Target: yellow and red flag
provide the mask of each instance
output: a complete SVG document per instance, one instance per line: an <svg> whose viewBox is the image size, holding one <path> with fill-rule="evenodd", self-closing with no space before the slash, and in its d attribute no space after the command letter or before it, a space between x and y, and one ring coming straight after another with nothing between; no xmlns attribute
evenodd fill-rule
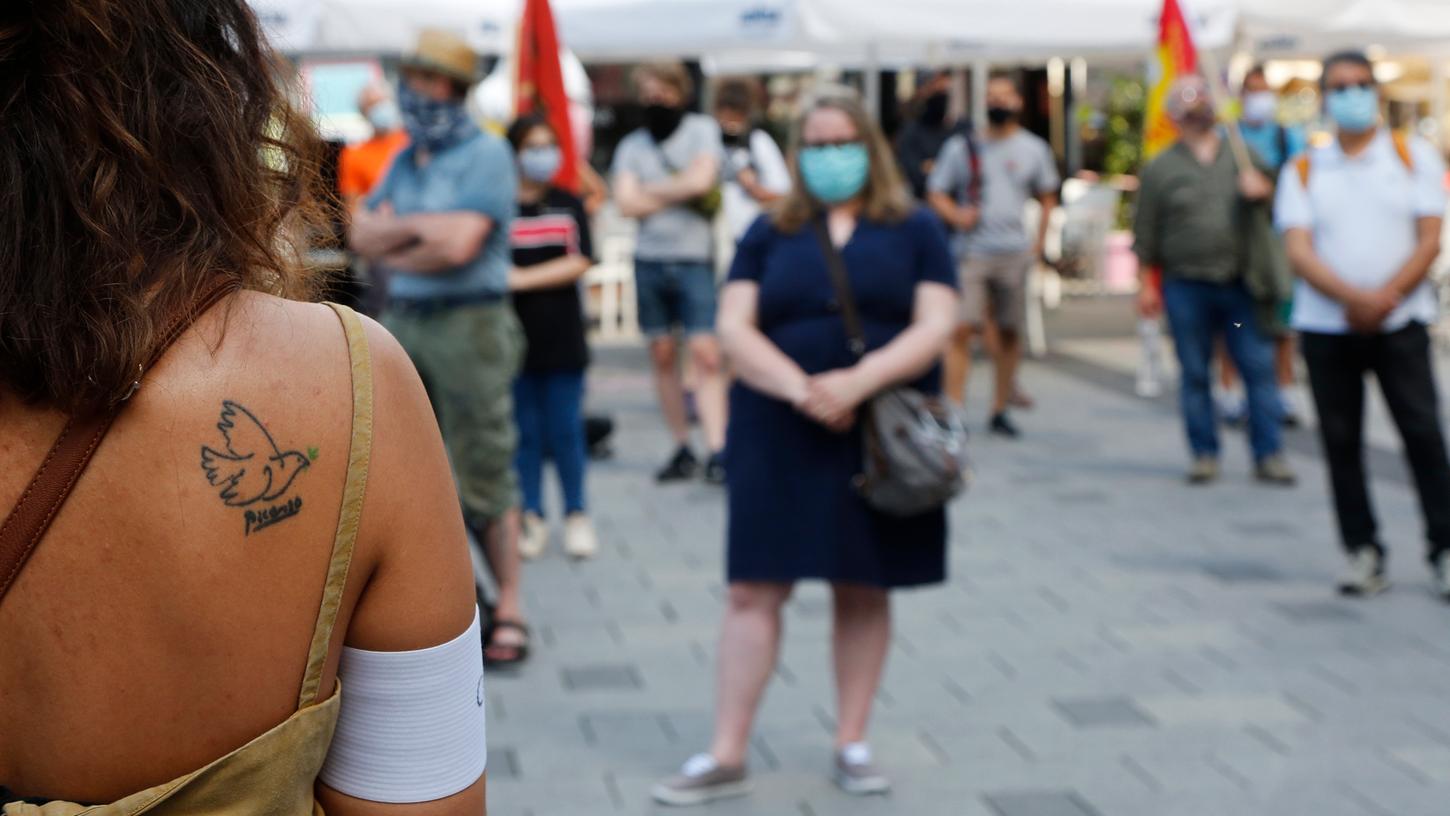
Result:
<svg viewBox="0 0 1450 816"><path fill-rule="evenodd" d="M1197 72L1197 54L1190 27L1179 0L1165 0L1160 17L1155 69L1152 73L1145 113L1143 155L1146 162L1177 140L1178 129L1168 116L1165 105L1169 90L1178 78Z"/></svg>
<svg viewBox="0 0 1450 816"><path fill-rule="evenodd" d="M560 53L560 44L549 0L526 0L520 20L514 63L514 97L516 115L523 115L537 111L546 116L555 134L562 153L562 163L554 184L578 192L578 156L574 142L574 132L570 122L569 102L565 88Z"/></svg>

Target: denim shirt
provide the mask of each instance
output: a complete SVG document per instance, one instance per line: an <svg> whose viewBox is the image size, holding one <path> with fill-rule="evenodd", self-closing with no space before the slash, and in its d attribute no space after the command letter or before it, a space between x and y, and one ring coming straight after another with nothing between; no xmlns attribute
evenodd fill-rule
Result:
<svg viewBox="0 0 1450 816"><path fill-rule="evenodd" d="M435 155L422 168L417 165L417 147L410 145L398 154L381 183L366 201L371 209L389 201L397 215L473 211L486 215L493 223L479 256L455 269L432 274L415 274L400 270L390 270L389 297L396 300L428 300L506 294L510 263L509 231L516 209L516 172L512 152L503 139L481 132Z"/></svg>

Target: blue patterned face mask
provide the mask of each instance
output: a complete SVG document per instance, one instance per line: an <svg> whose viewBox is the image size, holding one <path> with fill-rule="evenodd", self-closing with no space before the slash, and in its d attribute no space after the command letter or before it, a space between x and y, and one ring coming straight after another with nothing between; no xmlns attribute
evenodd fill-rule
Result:
<svg viewBox="0 0 1450 816"><path fill-rule="evenodd" d="M469 117L462 100L437 101L424 96L412 90L406 82L399 82L398 103L402 113L403 123L412 141L421 148L431 153L443 151L476 133L477 129Z"/></svg>
<svg viewBox="0 0 1450 816"><path fill-rule="evenodd" d="M819 201L828 205L838 204L852 199L861 192L869 176L870 158L866 145L860 141L845 144L808 146L800 150L800 169L803 183L809 193Z"/></svg>

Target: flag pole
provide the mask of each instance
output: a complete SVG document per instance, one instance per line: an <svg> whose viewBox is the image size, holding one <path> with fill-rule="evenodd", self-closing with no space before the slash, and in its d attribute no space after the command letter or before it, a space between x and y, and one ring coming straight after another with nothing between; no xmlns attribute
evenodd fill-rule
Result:
<svg viewBox="0 0 1450 816"><path fill-rule="evenodd" d="M1211 100L1216 113L1227 110L1230 95L1222 73L1217 55L1211 47L1199 50L1198 57L1202 62ZM1236 122L1227 122L1226 130L1232 154L1240 171L1256 169L1247 145Z"/></svg>

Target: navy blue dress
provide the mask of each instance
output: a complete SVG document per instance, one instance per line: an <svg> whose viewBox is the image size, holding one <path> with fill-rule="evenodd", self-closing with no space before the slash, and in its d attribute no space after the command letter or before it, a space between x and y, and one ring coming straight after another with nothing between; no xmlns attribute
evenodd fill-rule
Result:
<svg viewBox="0 0 1450 816"><path fill-rule="evenodd" d="M860 431L835 434L797 412L792 406L737 382L731 393L727 449L728 499L727 570L729 581L793 582L804 578L888 588L938 583L945 579L946 525L942 509L905 519L883 515L869 508L852 487L862 463ZM810 375L854 365L824 256L810 228L785 234L764 217L752 226L738 246L729 279L759 284L758 324L765 336ZM940 220L919 209L902 222L891 224L861 221L842 252L855 292L870 350L887 344L911 324L916 286L928 281L956 287L956 272ZM914 384L923 391L939 392L939 370L934 369Z"/></svg>

